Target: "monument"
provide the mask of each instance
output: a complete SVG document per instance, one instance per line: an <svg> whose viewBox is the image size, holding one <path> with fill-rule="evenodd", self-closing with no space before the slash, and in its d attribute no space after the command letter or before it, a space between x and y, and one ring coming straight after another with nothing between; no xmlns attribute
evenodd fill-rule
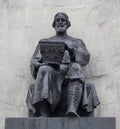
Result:
<svg viewBox="0 0 120 129"><path fill-rule="evenodd" d="M38 128L43 129L47 128L51 129L56 128L81 129L79 128L90 129L115 129L115 118L93 118L94 114L94 108L100 104L94 85L86 82L84 75L82 71L82 67L87 65L90 59L90 55L84 43L81 39L73 38L67 34L67 30L71 25L69 18L67 14L62 12L60 12L55 15L54 20L52 25L56 31L56 35L49 38L40 40L31 59L30 66L31 71L32 75L35 80L35 84L31 84L29 87L28 93L26 101L28 107L29 117L31 118L17 118L19 119L11 118L6 120L6 129L34 129ZM84 116L86 118L80 118Z"/></svg>
<svg viewBox="0 0 120 129"><path fill-rule="evenodd" d="M40 40L35 51L31 60L31 71L32 75L35 80L35 85L31 88L33 88L32 92L28 94L27 102L29 111L33 112L34 116L54 116L57 110L61 108L61 112L60 110L62 116L77 116L77 117L81 116L80 114L84 115L83 111L87 113L84 114L91 113L91 116L94 108L99 104L99 100L96 93L94 86L91 84L87 84L85 80L85 78L82 71L82 67L88 64L90 59L90 55L84 43L81 39L74 38L70 36L67 35L67 30L70 26L71 25L68 17L67 14L61 12L56 14L54 18L53 25L51 25L55 28L56 34L55 36L45 39ZM30 94L33 94L31 100L30 99ZM63 109L65 113L66 114L62 114ZM90 91L90 93L87 92L88 88ZM64 99L64 101L62 97L66 98ZM81 109L79 108L82 107Z"/></svg>

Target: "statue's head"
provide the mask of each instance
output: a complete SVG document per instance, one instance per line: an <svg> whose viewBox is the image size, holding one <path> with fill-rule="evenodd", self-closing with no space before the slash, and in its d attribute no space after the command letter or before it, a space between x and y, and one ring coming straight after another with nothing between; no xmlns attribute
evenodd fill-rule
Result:
<svg viewBox="0 0 120 129"><path fill-rule="evenodd" d="M55 29L57 33L61 33L64 32L71 26L68 15L66 13L60 12L56 14L54 18L53 24L52 25Z"/></svg>

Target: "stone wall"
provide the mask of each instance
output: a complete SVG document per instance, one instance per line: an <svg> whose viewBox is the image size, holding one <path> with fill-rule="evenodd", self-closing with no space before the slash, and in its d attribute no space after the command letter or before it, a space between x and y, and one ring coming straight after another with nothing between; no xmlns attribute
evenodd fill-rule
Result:
<svg viewBox="0 0 120 129"><path fill-rule="evenodd" d="M117 121L117 129L120 129L120 49L120 0L50 0L0 0L0 111L0 129L4 129L4 117L27 117L27 110L25 102L26 95L27 93L28 85L35 81L32 79L29 67L29 62L32 55L39 40L46 37L49 37L55 34L55 32L51 25L55 14L60 11L65 12L70 16L71 26L68 31L68 34L74 37L81 38L85 43L87 47L91 54L91 60L88 66L84 67L84 72L86 76L87 81L95 83L98 95L102 104L96 109L95 114L96 117L116 117Z"/></svg>

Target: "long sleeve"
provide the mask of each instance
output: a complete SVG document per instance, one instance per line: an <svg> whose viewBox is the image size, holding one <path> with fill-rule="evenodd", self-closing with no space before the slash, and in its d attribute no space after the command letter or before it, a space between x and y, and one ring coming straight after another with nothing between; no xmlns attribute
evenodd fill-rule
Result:
<svg viewBox="0 0 120 129"><path fill-rule="evenodd" d="M34 79L36 78L37 74L39 67L38 69L38 64L40 64L42 59L41 53L40 52L40 48L39 44L38 44L34 53L30 61L30 65L31 73Z"/></svg>
<svg viewBox="0 0 120 129"><path fill-rule="evenodd" d="M78 39L77 46L77 48L74 48L75 60L75 62L79 63L81 66L84 66L88 64L90 59L90 55L85 45L82 40Z"/></svg>

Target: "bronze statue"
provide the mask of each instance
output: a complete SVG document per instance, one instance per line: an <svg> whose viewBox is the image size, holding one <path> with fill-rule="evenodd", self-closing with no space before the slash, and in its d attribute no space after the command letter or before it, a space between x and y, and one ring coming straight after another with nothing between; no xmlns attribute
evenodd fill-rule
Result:
<svg viewBox="0 0 120 129"><path fill-rule="evenodd" d="M86 84L84 74L83 76L82 67L88 64L90 59L90 55L85 45L81 39L74 38L70 36L68 36L67 31L67 30L71 25L69 18L66 13L60 12L55 15L54 20L52 25L56 31L56 35L52 37L45 39L40 40L32 57L30 66L32 75L35 80L35 85L31 86L33 87L29 89L29 92L27 98L27 102L29 110L33 112L34 116L55 116L53 115L59 104L60 105L64 107L64 106L61 104L65 103L65 107L63 110L65 110L65 112L64 116L77 116L77 118L80 114L78 110L80 110L79 107L81 107L87 111L85 112L92 112L93 110L99 103L94 86L91 86L91 84ZM60 42L64 44L65 49L64 54L62 61L62 62L57 65L51 62L45 63L42 56L40 49L40 43L42 42L52 42L56 43L56 44ZM88 94L91 94L89 98ZM61 99L65 97L65 99Z"/></svg>

